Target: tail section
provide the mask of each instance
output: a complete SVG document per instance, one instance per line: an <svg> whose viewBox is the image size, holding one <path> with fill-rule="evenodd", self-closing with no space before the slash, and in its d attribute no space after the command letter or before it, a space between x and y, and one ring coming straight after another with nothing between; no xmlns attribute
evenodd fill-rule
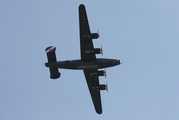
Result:
<svg viewBox="0 0 179 120"><path fill-rule="evenodd" d="M56 47L52 46L50 46L45 49L47 55L48 63L55 62L57 62L56 57L55 50L56 52ZM61 75L61 74L58 70L58 68L49 68L50 72L50 78L52 79L56 79L60 77Z"/></svg>

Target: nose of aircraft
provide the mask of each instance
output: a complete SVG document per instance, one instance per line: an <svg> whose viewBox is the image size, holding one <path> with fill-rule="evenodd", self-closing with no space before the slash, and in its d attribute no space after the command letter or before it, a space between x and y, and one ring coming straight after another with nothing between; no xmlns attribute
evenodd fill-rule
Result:
<svg viewBox="0 0 179 120"><path fill-rule="evenodd" d="M117 60L117 64L119 65L120 64L124 62L121 60Z"/></svg>

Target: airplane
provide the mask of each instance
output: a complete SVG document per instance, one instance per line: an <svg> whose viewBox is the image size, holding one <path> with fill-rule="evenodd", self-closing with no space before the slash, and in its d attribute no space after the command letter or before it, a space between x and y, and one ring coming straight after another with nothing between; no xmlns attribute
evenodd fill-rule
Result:
<svg viewBox="0 0 179 120"><path fill-rule="evenodd" d="M120 65L122 61L120 60L114 59L100 58L96 58L96 54L102 54L102 48L94 48L92 39L96 39L100 37L98 33L92 33L91 34L89 25L85 6L82 4L80 5L79 6L79 19L80 39L80 43L81 59L75 60L73 60L57 61L55 51L56 51L56 47L52 46L50 46L45 49L47 56L48 62L45 63L45 66L49 68L50 73L50 77L51 79L55 79L60 78L61 74L58 69L58 68L67 69L79 70L83 70L86 80L91 96L93 103L95 109L98 114L102 114L102 110L101 99L100 90L107 90L107 85L105 84L100 84L99 80L99 76L105 76L106 74L105 70L99 70L97 69L101 69L115 66Z"/></svg>

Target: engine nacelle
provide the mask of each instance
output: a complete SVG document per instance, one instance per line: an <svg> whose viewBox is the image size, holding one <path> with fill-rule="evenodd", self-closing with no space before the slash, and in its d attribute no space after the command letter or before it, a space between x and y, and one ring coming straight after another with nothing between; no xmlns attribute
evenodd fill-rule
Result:
<svg viewBox="0 0 179 120"><path fill-rule="evenodd" d="M88 74L91 76L96 76L94 77L99 76L106 76L106 72L104 70L100 70L102 71L98 71L93 73Z"/></svg>
<svg viewBox="0 0 179 120"><path fill-rule="evenodd" d="M86 39L95 39L99 38L99 34L97 33L92 33L88 35L84 35L82 36Z"/></svg>
<svg viewBox="0 0 179 120"><path fill-rule="evenodd" d="M103 52L101 48L95 48L92 50L86 50L85 53L100 54L104 53Z"/></svg>
<svg viewBox="0 0 179 120"><path fill-rule="evenodd" d="M105 84L101 84L101 85L91 87L95 90L99 90L97 91L102 90L107 90L108 88L109 87Z"/></svg>

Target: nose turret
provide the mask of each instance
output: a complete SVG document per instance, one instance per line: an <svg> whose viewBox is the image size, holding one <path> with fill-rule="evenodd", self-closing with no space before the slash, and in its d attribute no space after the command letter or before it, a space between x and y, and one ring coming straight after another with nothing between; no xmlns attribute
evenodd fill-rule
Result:
<svg viewBox="0 0 179 120"><path fill-rule="evenodd" d="M121 60L117 60L117 65L119 65L124 61Z"/></svg>

